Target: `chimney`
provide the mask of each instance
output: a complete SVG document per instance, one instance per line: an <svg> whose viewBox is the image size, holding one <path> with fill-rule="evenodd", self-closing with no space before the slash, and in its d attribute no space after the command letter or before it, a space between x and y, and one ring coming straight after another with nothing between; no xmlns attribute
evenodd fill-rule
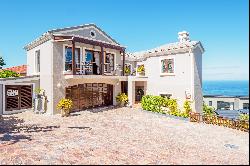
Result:
<svg viewBox="0 0 250 166"><path fill-rule="evenodd" d="M190 41L189 37L189 33L186 31L181 31L183 32L179 32L178 35L179 42L186 42Z"/></svg>

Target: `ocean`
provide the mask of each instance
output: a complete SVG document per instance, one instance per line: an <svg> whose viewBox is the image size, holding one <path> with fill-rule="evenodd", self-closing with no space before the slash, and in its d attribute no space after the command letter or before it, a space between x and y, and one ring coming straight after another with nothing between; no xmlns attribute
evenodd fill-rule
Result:
<svg viewBox="0 0 250 166"><path fill-rule="evenodd" d="M217 95L234 96L249 96L249 81L247 80L245 81L203 81L203 95Z"/></svg>

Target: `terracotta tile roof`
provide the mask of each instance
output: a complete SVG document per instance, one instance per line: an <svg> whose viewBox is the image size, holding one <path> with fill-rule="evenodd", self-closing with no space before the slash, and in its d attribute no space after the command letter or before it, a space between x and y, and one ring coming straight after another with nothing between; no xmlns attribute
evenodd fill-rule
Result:
<svg viewBox="0 0 250 166"><path fill-rule="evenodd" d="M19 66L15 66L3 69L6 70L10 70L16 72L20 74L26 74L27 72L27 65L21 65Z"/></svg>

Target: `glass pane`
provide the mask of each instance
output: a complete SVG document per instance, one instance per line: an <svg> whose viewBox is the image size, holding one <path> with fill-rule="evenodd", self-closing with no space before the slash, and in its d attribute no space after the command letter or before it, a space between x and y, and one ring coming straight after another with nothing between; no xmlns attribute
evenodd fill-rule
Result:
<svg viewBox="0 0 250 166"><path fill-rule="evenodd" d="M165 60L161 60L161 69L162 73L166 73L166 58Z"/></svg>
<svg viewBox="0 0 250 166"><path fill-rule="evenodd" d="M80 63L80 58L79 60L80 54L80 50L81 49L77 48L75 50L75 61L76 63Z"/></svg>
<svg viewBox="0 0 250 166"><path fill-rule="evenodd" d="M71 47L66 47L65 52L65 61L68 62L72 62L72 51Z"/></svg>
<svg viewBox="0 0 250 166"><path fill-rule="evenodd" d="M173 73L174 72L173 67L173 59L168 59L167 63L168 73Z"/></svg>
<svg viewBox="0 0 250 166"><path fill-rule="evenodd" d="M91 62L93 58L93 53L92 52L88 52L87 50L86 55L86 60L85 58L86 62Z"/></svg>

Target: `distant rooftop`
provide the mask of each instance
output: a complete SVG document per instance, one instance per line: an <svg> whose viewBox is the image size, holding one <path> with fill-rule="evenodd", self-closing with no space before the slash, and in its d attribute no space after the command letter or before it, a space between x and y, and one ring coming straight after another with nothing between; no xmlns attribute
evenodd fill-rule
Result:
<svg viewBox="0 0 250 166"><path fill-rule="evenodd" d="M4 70L9 70L20 74L21 75L26 75L27 71L27 65L22 65L18 66L15 66L3 69Z"/></svg>

